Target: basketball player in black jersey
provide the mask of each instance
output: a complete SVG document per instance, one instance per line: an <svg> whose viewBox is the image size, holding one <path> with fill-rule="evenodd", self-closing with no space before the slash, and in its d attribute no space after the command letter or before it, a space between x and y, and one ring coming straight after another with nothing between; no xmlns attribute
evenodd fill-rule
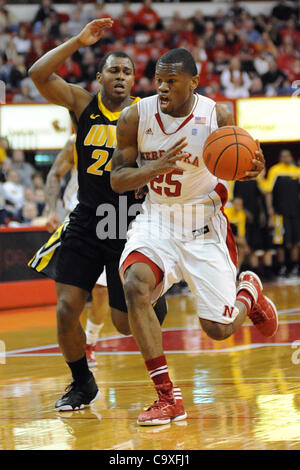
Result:
<svg viewBox="0 0 300 470"><path fill-rule="evenodd" d="M96 214L97 208L102 204L113 206L116 211L118 228L119 204L119 195L113 192L110 186L110 161L116 142L116 124L122 110L137 100L129 95L134 82L134 65L129 56L122 52L114 52L107 55L100 63L97 78L101 86L101 92L95 96L79 86L68 83L54 73L58 67L77 50L84 46L89 46L97 42L103 34L104 29L112 26L113 22L110 18L91 21L79 34L42 56L29 70L29 74L42 95L50 102L66 107L75 115L78 125L76 144L79 189L78 194L79 204L70 215L70 220L63 234L55 274L57 301L58 340L65 359L72 372L73 380L66 393L56 403L55 408L59 411L81 409L98 399L99 392L93 376L88 367L85 352L85 334L80 324L79 318L88 296L105 265L107 282L112 319L118 330L124 334L130 334L125 299L118 272L119 259L126 240L118 238L118 232L114 239L99 239L95 231L100 219ZM160 322L166 312L162 298L161 305L156 305ZM134 192L127 192L127 207L136 202Z"/></svg>

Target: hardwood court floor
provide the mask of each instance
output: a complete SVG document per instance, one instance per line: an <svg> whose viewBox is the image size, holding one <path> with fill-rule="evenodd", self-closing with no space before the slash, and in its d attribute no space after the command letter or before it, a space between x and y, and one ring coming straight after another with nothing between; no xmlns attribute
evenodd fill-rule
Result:
<svg viewBox="0 0 300 470"><path fill-rule="evenodd" d="M67 449L151 449L155 450L224 449L300 449L300 284L265 286L265 292L276 304L280 312L280 326L276 336L266 341L248 321L233 336L222 342L212 341L200 330L192 299L189 295L168 297L169 312L164 325L164 342L171 378L181 387L188 417L184 422L157 427L139 427L136 423L137 416L144 407L151 404L155 398L154 390L145 370L143 361L131 337L127 338L119 336L108 319L98 344L98 365L95 375L102 393L100 399L87 410L60 413L54 412L53 405L71 379L56 344L55 307L0 313L0 340L5 342L7 354L6 364L0 364L0 449Z"/></svg>

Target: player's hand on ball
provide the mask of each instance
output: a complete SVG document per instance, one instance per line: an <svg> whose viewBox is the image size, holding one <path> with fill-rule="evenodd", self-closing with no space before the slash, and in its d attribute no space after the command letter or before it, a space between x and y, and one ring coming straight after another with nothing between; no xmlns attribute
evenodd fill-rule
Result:
<svg viewBox="0 0 300 470"><path fill-rule="evenodd" d="M246 181L251 180L257 178L260 173L265 169L265 159L260 144L258 140L256 140L257 145L259 149L254 153L256 154L256 158L252 160L254 167L251 171L246 171L245 175L246 176L240 179L242 181Z"/></svg>
<svg viewBox="0 0 300 470"><path fill-rule="evenodd" d="M183 150L188 144L186 137L184 137L162 155L159 159L155 160L152 164L155 171L157 175L169 173L175 169L178 169L178 166L176 165L176 161L181 160L185 158L190 154L184 153Z"/></svg>
<svg viewBox="0 0 300 470"><path fill-rule="evenodd" d="M113 20L110 18L103 18L101 19L94 20L86 25L83 30L79 33L78 38L82 46L86 46L94 44L103 36L105 28L110 28L113 24Z"/></svg>

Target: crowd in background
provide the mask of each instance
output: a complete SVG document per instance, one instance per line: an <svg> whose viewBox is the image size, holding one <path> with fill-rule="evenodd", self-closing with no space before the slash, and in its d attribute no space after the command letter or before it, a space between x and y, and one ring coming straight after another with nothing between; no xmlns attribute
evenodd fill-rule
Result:
<svg viewBox="0 0 300 470"><path fill-rule="evenodd" d="M112 29L106 31L102 39L92 47L82 49L77 52L58 69L57 73L70 82L79 84L92 91L97 90L98 84L95 80L98 60L106 53L115 49L122 49L132 57L136 64L136 80L135 95L146 96L154 93L153 78L157 58L169 48L182 47L190 50L196 61L200 76L199 85L199 92L217 99L256 96L290 95L294 90L292 86L295 81L300 79L300 2L296 1L291 6L282 1L272 9L270 14L259 14L254 18L247 12L247 3L233 2L228 4L227 10L218 9L214 17L206 16L199 2L199 8L191 18L183 18L174 4L170 5L170 16L162 18L151 0L145 0L138 11L134 13L129 2L122 3L122 13L114 21ZM108 16L104 3L96 3L86 10L82 1L73 3L71 14L58 12L50 0L42 0L31 22L25 22L9 13L4 0L0 0L0 79L7 84L7 101L24 102L44 101L27 75L28 68L46 52L75 35L92 19Z"/></svg>
<svg viewBox="0 0 300 470"><path fill-rule="evenodd" d="M291 4L281 0L268 15L262 14L252 17L247 11L247 5L236 2L229 3L226 11L218 10L215 17L207 17L201 9L201 3L193 17L183 18L173 4L168 18L162 18L151 0L145 0L137 13L133 13L129 2L122 3L122 12L114 21L112 29L106 31L102 39L92 47L80 49L58 69L57 73L69 82L79 84L92 92L99 91L99 84L95 79L98 61L104 54L113 50L124 50L132 57L136 65L136 82L133 94L144 97L154 93L153 78L157 58L171 47L182 47L188 49L194 56L200 76L198 91L216 100L254 96L267 96L290 95L295 91L293 84L300 79L300 0ZM279 168L270 169L267 178L245 183L236 182L231 188L231 199L226 211L235 235L239 252L239 265L260 271L265 279L271 279L275 276L299 276L299 260L300 226L296 219L300 219L300 167L295 163L299 157L286 150L278 154ZM6 83L7 102L40 102L44 100L27 74L28 68L44 53L75 35L92 19L109 16L103 3L92 4L89 15L82 2L74 2L72 14L58 12L50 0L42 0L31 22L24 22L8 12L5 0L0 0L0 79ZM45 218L45 196L43 176L28 162L23 151L10 148L8 140L0 136L0 225L43 225Z"/></svg>

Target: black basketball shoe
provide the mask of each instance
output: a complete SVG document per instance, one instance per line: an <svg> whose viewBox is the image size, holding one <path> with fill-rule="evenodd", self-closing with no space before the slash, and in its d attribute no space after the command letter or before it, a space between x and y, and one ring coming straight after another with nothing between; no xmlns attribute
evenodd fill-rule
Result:
<svg viewBox="0 0 300 470"><path fill-rule="evenodd" d="M66 388L67 393L62 396L55 404L55 411L62 411L79 410L84 408L94 402L98 399L100 395L100 391L99 391L93 375L92 375L86 384L80 384L74 381Z"/></svg>

